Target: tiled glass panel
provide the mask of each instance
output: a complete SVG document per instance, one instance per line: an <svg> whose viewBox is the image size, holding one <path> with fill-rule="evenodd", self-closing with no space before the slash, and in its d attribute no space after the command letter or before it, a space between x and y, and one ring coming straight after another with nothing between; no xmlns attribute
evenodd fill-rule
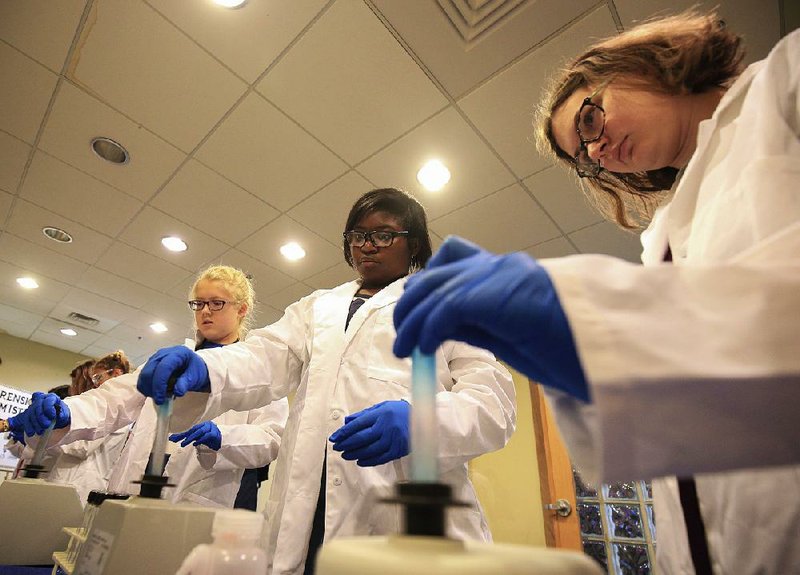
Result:
<svg viewBox="0 0 800 575"><path fill-rule="evenodd" d="M629 482L624 482L622 483L614 483L610 484L606 487L607 491L606 496L613 499L622 499L635 500L637 499L637 495L635 483Z"/></svg>
<svg viewBox="0 0 800 575"><path fill-rule="evenodd" d="M613 546L614 559L615 567L621 575L650 575L651 571L650 559L648 555L646 546L642 545L615 543Z"/></svg>
<svg viewBox="0 0 800 575"><path fill-rule="evenodd" d="M652 487L651 483L646 481L642 483L644 483L645 491L644 490L647 499L651 499L653 498Z"/></svg>
<svg viewBox="0 0 800 575"><path fill-rule="evenodd" d="M641 519L640 509L638 505L622 505L610 504L606 506L609 510L610 522L613 527L613 536L618 537L636 538L640 539L643 538L643 531Z"/></svg>
<svg viewBox="0 0 800 575"><path fill-rule="evenodd" d="M596 560L603 568L607 573L608 571L607 552L605 543L600 541L595 541L583 539L583 552Z"/></svg>
<svg viewBox="0 0 800 575"><path fill-rule="evenodd" d="M598 535L602 536L603 532L599 505L593 504L578 504L577 506L579 514L580 527L582 534Z"/></svg>
<svg viewBox="0 0 800 575"><path fill-rule="evenodd" d="M573 475L575 484L576 494L578 498L584 497L589 498L597 496L597 491L590 485L584 482L582 478L573 467Z"/></svg>

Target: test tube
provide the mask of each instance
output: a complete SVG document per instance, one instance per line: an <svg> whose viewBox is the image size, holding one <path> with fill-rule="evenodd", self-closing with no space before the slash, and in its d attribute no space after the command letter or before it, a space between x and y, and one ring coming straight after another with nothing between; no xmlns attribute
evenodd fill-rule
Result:
<svg viewBox="0 0 800 575"><path fill-rule="evenodd" d="M41 436L37 444L32 458L30 464L32 466L40 466L44 458L48 443L56 422L55 418Z"/></svg>
<svg viewBox="0 0 800 575"><path fill-rule="evenodd" d="M170 394L161 405L157 407L158 412L157 417L157 425L151 453L151 457L146 474L162 477L165 465L164 462L166 448L166 444L168 437L169 423L172 412L173 404L173 398Z"/></svg>
<svg viewBox="0 0 800 575"><path fill-rule="evenodd" d="M438 483L438 432L436 412L436 396L437 388L435 356L421 353L416 347L412 355L412 396L413 408L411 412L411 481L421 483Z"/></svg>

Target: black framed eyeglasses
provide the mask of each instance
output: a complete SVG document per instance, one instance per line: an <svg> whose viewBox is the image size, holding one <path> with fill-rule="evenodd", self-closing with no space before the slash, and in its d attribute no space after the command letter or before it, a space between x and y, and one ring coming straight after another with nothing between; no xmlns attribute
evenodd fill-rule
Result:
<svg viewBox="0 0 800 575"><path fill-rule="evenodd" d="M408 235L409 231L374 230L368 232L352 230L343 233L343 237L350 247L362 247L368 241L376 248L388 247L392 245L395 238Z"/></svg>
<svg viewBox="0 0 800 575"><path fill-rule="evenodd" d="M219 311L223 309L226 304L231 303L237 303L235 302L218 299L214 299L206 301L202 300L192 300L188 301L188 305L192 311L200 311L207 305L210 311Z"/></svg>
<svg viewBox="0 0 800 575"><path fill-rule="evenodd" d="M601 106L591 101L596 95L607 86L608 82L605 82L590 95L584 99L575 118L575 125L580 143L579 149L574 158L577 173L579 177L596 177L603 169L599 160L593 160L588 154L588 144L597 141L603 136L605 127L605 111Z"/></svg>

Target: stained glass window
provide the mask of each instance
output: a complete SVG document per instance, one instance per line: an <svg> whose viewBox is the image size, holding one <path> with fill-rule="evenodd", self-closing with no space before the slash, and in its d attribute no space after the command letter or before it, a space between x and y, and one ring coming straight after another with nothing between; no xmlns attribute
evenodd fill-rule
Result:
<svg viewBox="0 0 800 575"><path fill-rule="evenodd" d="M655 520L652 503L652 488L649 482L639 481L621 482L604 485L597 489L583 480L577 470L573 469L581 534L584 552L595 560L609 573L616 575L652 575L656 541Z"/></svg>

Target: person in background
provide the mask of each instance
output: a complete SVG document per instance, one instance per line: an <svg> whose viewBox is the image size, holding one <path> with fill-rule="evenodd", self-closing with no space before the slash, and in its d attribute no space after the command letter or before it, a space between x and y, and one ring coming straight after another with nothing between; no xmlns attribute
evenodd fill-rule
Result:
<svg viewBox="0 0 800 575"><path fill-rule="evenodd" d="M49 482L74 486L81 500L85 504L91 490L106 490L108 476L122 449L126 436L127 430L120 430L105 437L93 440L78 441L48 449L42 465L48 470L41 478ZM70 396L77 390L84 390L102 385L107 379L130 372L130 364L124 353L120 350L96 360L92 359L81 362L70 372L71 384L58 386L45 393L35 392L32 397L32 404L50 394L62 400ZM33 457L33 451L30 447L22 449L25 445L24 431L12 432L12 437L18 440L18 444L6 447L20 458L19 470ZM16 438L16 434L24 436L20 439Z"/></svg>
<svg viewBox="0 0 800 575"><path fill-rule="evenodd" d="M352 207L343 230L343 258L358 273L358 279L332 289L319 290L289 306L279 322L251 332L243 342L222 348L193 352L179 347L162 349L151 357L139 377L139 390L163 402L167 381L173 372L182 373L175 383L176 397L188 391L202 391L175 401L174 412L193 411L196 398L208 397L197 418L204 419L229 409L245 409L295 394L268 503L267 551L273 573L290 574L313 573L318 546L339 536L398 533L402 525L398 507L377 504L374 496L411 477L408 461L411 363L394 357L390 349L395 336L391 317L407 275L425 264L432 253L424 209L413 197L392 187L366 192ZM479 455L504 447L515 427L515 393L510 373L488 352L458 343L449 343L436 350L438 388L437 398L440 480L452 486L454 498L471 506L447 512L449 536L459 539L490 540L489 529L468 475L468 462Z"/></svg>
<svg viewBox="0 0 800 575"><path fill-rule="evenodd" d="M277 455L288 412L288 403L285 399L250 411L224 413L213 421L220 434L212 446L178 448L170 455L165 472L177 486L168 490L165 495L174 502L187 501L214 507L233 507L246 468L258 468L274 460ZM152 402L136 391L136 374L110 379L98 388L61 402L50 396L39 398L23 415L24 424L39 434L56 417L56 429L50 443L65 445L77 440L100 438L130 426L124 447L109 476L108 491L138 494L138 486L132 483L140 478L147 466L156 427L156 410ZM227 266L211 266L199 274L190 291L189 307L193 310L196 327L196 338L189 343L191 347L212 348L233 343L246 333L255 303L255 294L249 280L241 270ZM189 425L183 426L172 417L176 427L185 430ZM62 409L57 417L54 408L57 404Z"/></svg>
<svg viewBox="0 0 800 575"><path fill-rule="evenodd" d="M91 378L92 374L91 370L94 364L94 359L89 359L77 364L70 373L71 383L69 387L69 396L79 395L85 391L97 387L92 383ZM63 399L65 397L59 396Z"/></svg>
<svg viewBox="0 0 800 575"><path fill-rule="evenodd" d="M800 301L800 30L783 37L766 59L743 69L741 40L712 14L687 13L641 25L593 46L568 66L544 100L540 122L545 147L579 176L589 197L607 218L626 228L644 227L642 266L595 254L537 261L522 254L495 255L457 238L448 239L425 271L409 281L395 311L396 353L406 357L417 344L425 352L452 338L484 346L547 387L563 435L581 474L606 481L678 474L681 478L653 482L658 532L657 559L660 573L775 574L800 573L800 466L800 430L796 414L800 398L800 338L797 326Z"/></svg>
<svg viewBox="0 0 800 575"><path fill-rule="evenodd" d="M122 450L127 434L127 428L123 428L99 439L78 441L48 449L47 454L56 458L48 473L43 476L46 481L74 486L85 505L91 490L106 491L110 472ZM121 349L93 361L88 369L90 373L89 380L93 388L101 386L108 380L130 372L131 368L128 358ZM88 366L87 361L73 371L73 384L69 386L61 386L62 392L69 394L72 390L85 388L83 370ZM63 395L58 396L63 399Z"/></svg>

